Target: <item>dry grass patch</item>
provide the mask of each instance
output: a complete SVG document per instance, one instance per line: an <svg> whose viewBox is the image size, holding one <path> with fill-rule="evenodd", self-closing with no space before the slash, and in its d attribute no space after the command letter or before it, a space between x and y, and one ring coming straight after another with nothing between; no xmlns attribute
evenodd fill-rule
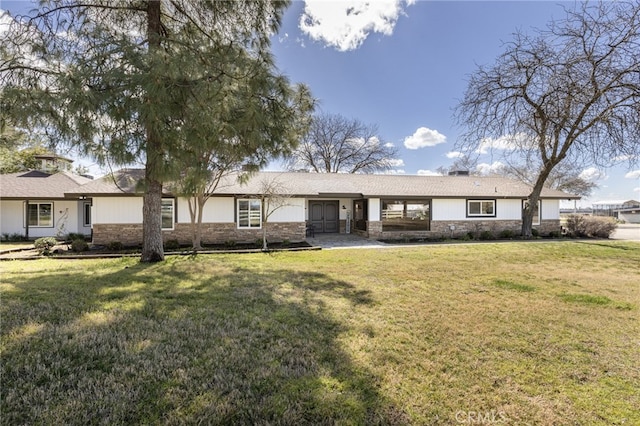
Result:
<svg viewBox="0 0 640 426"><path fill-rule="evenodd" d="M0 416L6 424L36 423L265 424L453 424L471 413L492 416L509 424L640 424L640 395L640 288L640 244L555 242L414 247L398 249L199 256L195 258L174 258L157 265L140 265L134 259L65 261L46 260L2 263L2 404Z"/></svg>

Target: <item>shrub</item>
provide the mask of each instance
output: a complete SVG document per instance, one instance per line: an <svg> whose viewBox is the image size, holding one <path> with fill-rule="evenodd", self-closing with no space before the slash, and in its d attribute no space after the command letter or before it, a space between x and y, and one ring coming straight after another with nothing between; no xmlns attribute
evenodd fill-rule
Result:
<svg viewBox="0 0 640 426"><path fill-rule="evenodd" d="M76 240L85 240L85 238L84 234L79 233L75 233L71 232L72 233L68 233L65 238L66 241L72 241L72 242Z"/></svg>
<svg viewBox="0 0 640 426"><path fill-rule="evenodd" d="M458 237L457 239L463 241L469 241L473 239L471 233L467 233ZM443 239L447 239L448 238L443 236Z"/></svg>
<svg viewBox="0 0 640 426"><path fill-rule="evenodd" d="M19 233L13 233L8 236L8 241L15 242L25 241L27 240L25 236Z"/></svg>
<svg viewBox="0 0 640 426"><path fill-rule="evenodd" d="M540 235L540 233L538 229L534 228L531 231L532 236L535 237L539 237Z"/></svg>
<svg viewBox="0 0 640 426"><path fill-rule="evenodd" d="M590 237L601 238L609 238L618 226L614 218L606 217L589 217L586 221L586 227L585 231L586 235Z"/></svg>
<svg viewBox="0 0 640 426"><path fill-rule="evenodd" d="M549 233L549 237L552 238L560 238L562 235L560 231L552 231L550 232Z"/></svg>
<svg viewBox="0 0 640 426"><path fill-rule="evenodd" d="M37 250L39 254L43 255L47 255L51 254L51 249L57 244L57 240L52 237L45 237L41 238L35 239L34 246Z"/></svg>
<svg viewBox="0 0 640 426"><path fill-rule="evenodd" d="M235 246L236 245L236 241L234 240L226 240L224 244L225 246L231 248Z"/></svg>
<svg viewBox="0 0 640 426"><path fill-rule="evenodd" d="M615 219L608 217L574 215L570 215L567 220L567 231L570 236L575 237L584 237L607 238L614 232L617 226Z"/></svg>
<svg viewBox="0 0 640 426"><path fill-rule="evenodd" d="M503 239L511 239L515 237L515 233L513 230L507 229L505 229L500 232L499 237Z"/></svg>
<svg viewBox="0 0 640 426"><path fill-rule="evenodd" d="M90 248L89 247L88 243L84 240L84 236L83 238L77 238L73 240L72 239L71 247L74 252L81 252L86 251Z"/></svg>
<svg viewBox="0 0 640 426"><path fill-rule="evenodd" d="M482 240L490 240L494 239L494 236L492 232L487 230L480 232L479 239Z"/></svg>
<svg viewBox="0 0 640 426"><path fill-rule="evenodd" d="M169 239L171 240L167 240L164 244L164 248L167 250L175 250L179 248L181 246L180 245L177 239Z"/></svg>
<svg viewBox="0 0 640 426"><path fill-rule="evenodd" d="M112 241L107 244L107 249L111 250L116 251L122 250L124 246L123 245L120 241Z"/></svg>

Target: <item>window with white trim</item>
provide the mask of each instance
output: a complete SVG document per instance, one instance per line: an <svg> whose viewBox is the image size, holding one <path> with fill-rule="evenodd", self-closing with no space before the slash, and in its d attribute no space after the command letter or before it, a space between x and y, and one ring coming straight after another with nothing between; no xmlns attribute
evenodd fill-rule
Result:
<svg viewBox="0 0 640 426"><path fill-rule="evenodd" d="M540 225L541 219L541 200L538 200L538 203L536 208L534 208L532 225ZM528 200L523 200L522 205L523 212L524 210L528 204Z"/></svg>
<svg viewBox="0 0 640 426"><path fill-rule="evenodd" d="M161 214L162 230L174 230L174 214L175 208L174 199L162 199L161 210Z"/></svg>
<svg viewBox="0 0 640 426"><path fill-rule="evenodd" d="M496 207L495 209L496 200L467 200L467 217L496 217Z"/></svg>
<svg viewBox="0 0 640 426"><path fill-rule="evenodd" d="M53 203L29 203L27 207L27 222L29 227L53 227Z"/></svg>
<svg viewBox="0 0 640 426"><path fill-rule="evenodd" d="M248 229L252 228L257 229L261 228L262 204L260 199L237 199L237 224L238 228Z"/></svg>

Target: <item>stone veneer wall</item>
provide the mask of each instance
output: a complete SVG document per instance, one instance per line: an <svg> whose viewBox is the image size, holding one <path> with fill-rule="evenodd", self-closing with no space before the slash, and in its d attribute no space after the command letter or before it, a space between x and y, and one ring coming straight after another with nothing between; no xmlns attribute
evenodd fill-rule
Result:
<svg viewBox="0 0 640 426"><path fill-rule="evenodd" d="M202 223L202 244L222 244L228 241L233 241L237 243L251 243L262 236L263 229L238 229L235 223ZM124 245L138 245L142 243L142 224L93 224L93 244L106 244L116 241L120 242ZM267 224L267 239L271 242L279 242L286 240L297 242L305 240L305 224L301 222L276 222ZM176 223L174 230L167 230L162 232L164 242L175 239L182 244L191 244L191 232L189 223Z"/></svg>
<svg viewBox="0 0 640 426"><path fill-rule="evenodd" d="M382 222L378 221L368 223L368 237L371 239L393 239L405 237L416 238L441 238L439 237L455 238L463 236L470 232L473 233L479 233L485 231L490 231L497 237L502 230L511 230L517 235L521 233L522 221L518 220L471 220L467 221L431 221L431 231L382 231ZM560 231L560 220L542 220L540 225L534 225L533 228L538 230L541 235L547 235L553 231ZM452 232L451 228L452 224L455 228Z"/></svg>

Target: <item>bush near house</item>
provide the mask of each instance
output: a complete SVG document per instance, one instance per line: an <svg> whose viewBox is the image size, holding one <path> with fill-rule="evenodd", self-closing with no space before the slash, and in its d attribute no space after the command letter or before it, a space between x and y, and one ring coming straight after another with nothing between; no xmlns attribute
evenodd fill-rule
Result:
<svg viewBox="0 0 640 426"><path fill-rule="evenodd" d="M75 252L81 252L89 250L89 246L87 242L82 238L77 238L72 241L71 246L72 250Z"/></svg>
<svg viewBox="0 0 640 426"><path fill-rule="evenodd" d="M51 254L51 249L57 244L57 240L53 237L45 237L36 239L34 243L34 247L38 250L39 254L43 255L47 255Z"/></svg>
<svg viewBox="0 0 640 426"><path fill-rule="evenodd" d="M589 216L579 215L570 215L567 219L567 231L569 236L574 237L584 237L605 238L609 238L611 234L616 230L617 224L614 218L608 217Z"/></svg>

